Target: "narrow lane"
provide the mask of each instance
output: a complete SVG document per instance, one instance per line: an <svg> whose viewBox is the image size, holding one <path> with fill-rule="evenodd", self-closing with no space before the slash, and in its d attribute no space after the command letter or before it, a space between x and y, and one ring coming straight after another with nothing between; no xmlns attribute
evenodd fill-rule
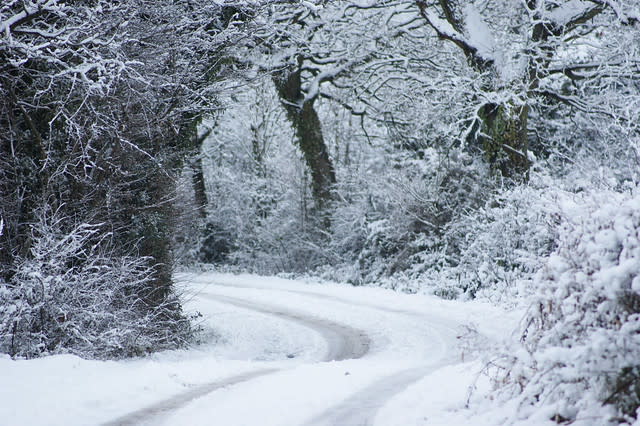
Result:
<svg viewBox="0 0 640 426"><path fill-rule="evenodd" d="M316 362L338 361L361 358L369 351L370 339L364 332L347 325L270 305L249 302L238 298L206 293L202 293L200 297L256 312L276 317L299 324L320 334L327 343L327 350L325 355ZM194 388L136 411L104 424L104 426L129 426L152 425L161 422L164 417L194 400L219 389L239 384L280 371L280 368L267 368L233 376L217 381L198 386Z"/></svg>
<svg viewBox="0 0 640 426"><path fill-rule="evenodd" d="M423 366L409 368L381 378L365 388L359 391L341 403L312 418L305 426L370 426L375 424L375 416L384 403L412 384L441 367L454 363L456 358L447 357L443 354L442 358L436 358L434 362L428 362ZM345 305L363 307L413 318L417 321L425 320L425 317L412 312L343 299L335 296L302 290L281 289L269 291L280 291ZM433 342L435 347L451 347L456 345L454 338L456 331L450 324L439 318L431 318L432 326L438 330L439 342ZM249 285L228 285L215 283L221 287L242 288L256 291L265 290L265 288Z"/></svg>

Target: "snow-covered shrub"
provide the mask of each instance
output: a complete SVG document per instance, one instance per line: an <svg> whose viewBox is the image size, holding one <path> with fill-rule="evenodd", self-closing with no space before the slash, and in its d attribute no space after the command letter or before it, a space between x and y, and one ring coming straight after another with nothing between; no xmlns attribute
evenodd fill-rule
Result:
<svg viewBox="0 0 640 426"><path fill-rule="evenodd" d="M296 149L275 146L265 151L260 172L255 170L256 165L252 158L242 151L237 152L234 157L220 160L216 168L209 172L216 179L210 186L211 199L208 226L201 254L208 253L202 260L214 263L230 263L241 269L266 274L282 272L302 272L313 268L327 260L320 242L324 237L319 231L318 218L313 212L313 201L309 191L309 179Z"/></svg>
<svg viewBox="0 0 640 426"><path fill-rule="evenodd" d="M495 183L489 174L488 169L470 155L459 152L441 153L433 149L424 149L420 153L404 152L391 155L384 172L379 170L367 179L363 177L356 187L361 188L358 192L341 189L346 192L345 201L337 204L332 221L332 247L334 252L340 255L341 267L331 275L325 270L323 276L333 279L345 279L354 283L376 283L409 291L417 291L416 281L425 274L450 268L460 262L459 258L467 245L466 232L458 232L460 223L471 223L465 218L484 204L494 191Z"/></svg>
<svg viewBox="0 0 640 426"><path fill-rule="evenodd" d="M138 355L183 343L190 333L189 322L181 316L179 307L167 305L179 303L175 296L168 296L162 305L150 307L144 295L153 298L153 268L149 266L149 258L117 255L109 245L110 234L103 233L100 225L81 224L63 232L67 218L41 213L39 223L33 228L31 252L17 263L15 273L9 283L0 283L0 352L27 358L56 353L71 353L94 358L108 358Z"/></svg>
<svg viewBox="0 0 640 426"><path fill-rule="evenodd" d="M516 304L532 291L532 279L543 263L543 258L551 253L555 243L558 212L557 201L558 191L551 188L542 189L535 182L529 185L497 190L478 208L466 212L449 223L442 235L447 248L447 262L440 268L421 271L421 279L433 288L436 294L465 295L469 297L488 298L494 302ZM421 252L421 257L430 254Z"/></svg>
<svg viewBox="0 0 640 426"><path fill-rule="evenodd" d="M370 282L384 275L390 259L400 251L403 236L405 232L405 226L396 222L392 216L392 205L389 195L389 183L365 172L340 183L336 191L339 195L332 213L329 240L325 250L333 257L329 263L318 271L324 278L348 282L357 285Z"/></svg>
<svg viewBox="0 0 640 426"><path fill-rule="evenodd" d="M320 227L317 217L308 214L295 203L294 194L287 194L284 200L280 200L268 217L256 223L251 231L236 238L237 249L231 253L230 259L240 266L259 273L270 274L285 272L299 273L307 271L327 262L328 255L323 243L327 237L319 231Z"/></svg>
<svg viewBox="0 0 640 426"><path fill-rule="evenodd" d="M545 265L534 278L539 294L534 299L523 324L520 347L505 368L501 381L502 394L518 399L520 410L518 416L527 417L532 414L558 421L584 421L589 424L628 421L636 417L640 401L640 244L640 193L637 188L625 193L609 191L597 193L567 195L560 200L562 216L558 231L557 249L547 259Z"/></svg>

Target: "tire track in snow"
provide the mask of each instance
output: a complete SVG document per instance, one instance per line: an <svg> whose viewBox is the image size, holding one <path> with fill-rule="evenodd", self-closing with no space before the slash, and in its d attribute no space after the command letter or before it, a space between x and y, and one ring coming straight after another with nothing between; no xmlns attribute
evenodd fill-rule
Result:
<svg viewBox="0 0 640 426"><path fill-rule="evenodd" d="M199 296L223 303L273 316L297 323L318 332L327 342L328 348L327 353L320 361L337 361L361 358L368 352L370 345L370 338L362 331L346 325L273 306L250 302L240 299L226 296L201 293ZM249 381L282 370L277 368L263 369L233 376L225 379L202 385L123 416L115 420L103 424L103 426L126 426L152 424L156 423L171 412L180 408L192 401L216 390Z"/></svg>
<svg viewBox="0 0 640 426"><path fill-rule="evenodd" d="M389 376L384 377L356 393L338 405L334 406L312 419L306 426L368 426L373 425L378 412L387 401L411 385L440 368L454 363L454 359L448 359L445 351L440 359L421 367L407 369ZM343 304L355 305L367 308L416 318L421 320L428 319L441 336L439 344L444 348L451 345L454 340L450 338L457 335L455 330L437 318L413 312L345 299L336 296L301 290L281 289L271 289L263 287L247 285L232 285L215 283L223 287L230 287L268 291L279 291L296 294L307 297L330 301ZM443 337L448 336L450 340Z"/></svg>
<svg viewBox="0 0 640 426"><path fill-rule="evenodd" d="M124 426L153 424L163 417L180 408L192 401L213 391L248 381L255 378L279 371L279 369L263 369L237 375L218 381L198 386L192 389L161 401L137 411L131 413L109 422L103 424L103 426Z"/></svg>
<svg viewBox="0 0 640 426"><path fill-rule="evenodd" d="M381 406L390 398L403 390L412 383L425 376L432 369L424 368L415 368L402 371L391 376L384 377L366 388L356 393L340 404L331 408L310 421L306 426L336 426L340 425L359 426L365 426L372 425L376 414Z"/></svg>
<svg viewBox="0 0 640 426"><path fill-rule="evenodd" d="M337 361L362 358L369 350L370 340L364 331L339 323L321 318L310 316L304 313L288 310L281 307L276 307L248 301L233 297L203 293L199 296L254 311L292 321L318 332L328 342L328 353L319 361Z"/></svg>
<svg viewBox="0 0 640 426"><path fill-rule="evenodd" d="M440 368L453 363L446 361L442 361L428 366L408 369L383 378L356 393L338 405L334 406L312 419L306 426L369 426L373 425L377 414L387 401L414 383Z"/></svg>

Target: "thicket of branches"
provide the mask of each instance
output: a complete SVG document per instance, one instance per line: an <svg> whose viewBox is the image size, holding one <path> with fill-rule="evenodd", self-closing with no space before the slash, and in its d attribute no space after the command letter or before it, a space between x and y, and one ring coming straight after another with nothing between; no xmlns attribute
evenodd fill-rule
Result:
<svg viewBox="0 0 640 426"><path fill-rule="evenodd" d="M180 210L189 207L176 205L175 187L186 159L197 147L195 128L200 117L215 110L219 84L227 72L220 62L220 53L243 36L232 18L237 15L233 6L207 2L108 1L13 0L0 4L0 216L3 226L0 238L0 290L2 294L0 349L18 357L68 351L99 357L130 355L182 344L189 339L190 330L172 286L171 275L174 262L174 235Z"/></svg>

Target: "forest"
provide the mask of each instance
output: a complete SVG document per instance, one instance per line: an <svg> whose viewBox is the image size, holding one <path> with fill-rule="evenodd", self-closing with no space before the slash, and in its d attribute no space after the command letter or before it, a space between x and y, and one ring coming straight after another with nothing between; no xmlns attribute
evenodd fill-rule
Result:
<svg viewBox="0 0 640 426"><path fill-rule="evenodd" d="M198 338L198 325L184 308L173 277L176 270L206 269L319 279L359 286L378 286L406 293L431 294L447 300L479 300L508 309L525 308L514 347L494 347L487 362L496 403L515 401L531 413L561 399L566 408L549 412L547 417L561 424L605 412L612 423L633 423L640 407L640 6L639 0L4 0L0 3L0 352L22 360L67 352L91 359L122 359L190 345Z"/></svg>

